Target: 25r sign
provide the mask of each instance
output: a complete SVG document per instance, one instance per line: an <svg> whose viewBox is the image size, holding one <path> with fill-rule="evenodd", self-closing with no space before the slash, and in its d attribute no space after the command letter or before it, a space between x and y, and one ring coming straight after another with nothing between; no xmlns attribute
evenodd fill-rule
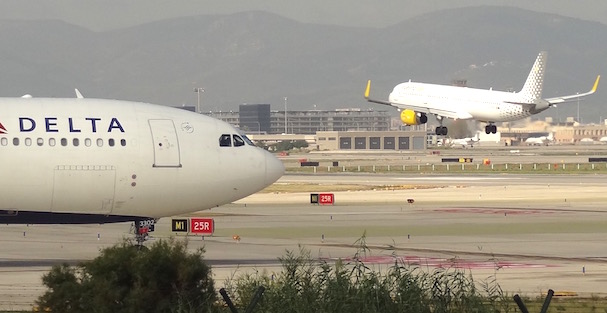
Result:
<svg viewBox="0 0 607 313"><path fill-rule="evenodd" d="M211 218L191 218L190 221L190 233L204 235L212 235L214 231L214 220Z"/></svg>

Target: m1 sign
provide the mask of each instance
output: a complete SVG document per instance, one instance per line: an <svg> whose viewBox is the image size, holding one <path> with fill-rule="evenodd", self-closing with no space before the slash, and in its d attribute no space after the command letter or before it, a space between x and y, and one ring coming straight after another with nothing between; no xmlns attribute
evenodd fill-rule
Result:
<svg viewBox="0 0 607 313"><path fill-rule="evenodd" d="M332 193L322 193L318 195L318 203L321 205L333 205L334 203L334 194Z"/></svg>
<svg viewBox="0 0 607 313"><path fill-rule="evenodd" d="M190 218L190 233L204 235L212 235L214 231L214 220L211 218Z"/></svg>

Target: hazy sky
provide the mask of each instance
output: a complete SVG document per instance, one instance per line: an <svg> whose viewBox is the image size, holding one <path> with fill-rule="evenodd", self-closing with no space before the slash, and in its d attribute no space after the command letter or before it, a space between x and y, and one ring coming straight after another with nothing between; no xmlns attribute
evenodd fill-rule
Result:
<svg viewBox="0 0 607 313"><path fill-rule="evenodd" d="M607 0L492 0L429 0L425 1L413 0L310 0L304 1L296 0L0 0L0 19L60 19L95 30L115 29L156 20L188 15L228 13L253 10L268 11L303 22L340 25L381 27L397 23L414 16L432 11L449 8L469 6L486 5L514 6L536 11L560 14L566 16L595 21L607 24Z"/></svg>

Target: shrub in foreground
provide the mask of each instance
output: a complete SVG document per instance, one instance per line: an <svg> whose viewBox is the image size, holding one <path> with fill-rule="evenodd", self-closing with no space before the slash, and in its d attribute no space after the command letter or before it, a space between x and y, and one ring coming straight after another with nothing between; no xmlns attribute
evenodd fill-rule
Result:
<svg viewBox="0 0 607 313"><path fill-rule="evenodd" d="M129 312L213 312L216 296L209 266L203 260L203 249L191 254L187 250L187 243L171 239L155 241L149 248L140 249L127 240L115 246L102 250L100 256L91 261L85 262L75 267L71 267L66 264L54 266L49 273L43 276L43 283L48 289L37 301L38 307L47 308L54 312L74 313L83 312L106 312L110 313Z"/></svg>

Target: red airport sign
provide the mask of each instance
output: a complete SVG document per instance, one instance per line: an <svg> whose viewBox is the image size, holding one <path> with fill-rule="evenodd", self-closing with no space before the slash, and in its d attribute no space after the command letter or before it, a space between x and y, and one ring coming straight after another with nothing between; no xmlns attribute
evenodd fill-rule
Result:
<svg viewBox="0 0 607 313"><path fill-rule="evenodd" d="M334 194L332 193L322 193L318 195L318 203L321 205L333 205L334 203Z"/></svg>
<svg viewBox="0 0 607 313"><path fill-rule="evenodd" d="M204 235L212 235L214 231L214 220L211 218L191 218L190 221L190 233Z"/></svg>

